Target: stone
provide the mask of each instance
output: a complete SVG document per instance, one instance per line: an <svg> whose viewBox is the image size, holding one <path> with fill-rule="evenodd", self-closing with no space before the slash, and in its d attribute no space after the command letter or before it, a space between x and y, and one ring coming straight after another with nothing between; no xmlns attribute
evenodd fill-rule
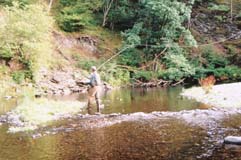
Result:
<svg viewBox="0 0 241 160"><path fill-rule="evenodd" d="M69 95L73 92L68 88L64 88L63 90L63 94L65 95Z"/></svg>
<svg viewBox="0 0 241 160"><path fill-rule="evenodd" d="M226 144L230 144L241 145L241 137L235 136L227 136L226 138L225 136L224 143Z"/></svg>

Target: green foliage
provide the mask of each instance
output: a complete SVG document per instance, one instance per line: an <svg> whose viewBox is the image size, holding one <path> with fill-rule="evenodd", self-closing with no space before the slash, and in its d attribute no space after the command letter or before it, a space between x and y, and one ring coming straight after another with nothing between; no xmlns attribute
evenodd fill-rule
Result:
<svg viewBox="0 0 241 160"><path fill-rule="evenodd" d="M202 53L201 53L203 58L205 58L205 60L203 64L204 67L207 68L218 68L227 66L229 63L227 59L228 58L226 58L222 55L220 55L214 51L213 50L211 47L207 47L203 49Z"/></svg>
<svg viewBox="0 0 241 160"><path fill-rule="evenodd" d="M138 23L134 25L132 29L129 29L122 33L123 38L124 40L124 44L122 45L127 46L131 46L132 48L136 46L141 44L141 39L139 35L142 29L143 23Z"/></svg>
<svg viewBox="0 0 241 160"><path fill-rule="evenodd" d="M0 5L5 5L12 6L13 4L13 2L17 2L22 6L23 6L27 5L36 1L37 0L0 0Z"/></svg>
<svg viewBox="0 0 241 160"><path fill-rule="evenodd" d="M168 54L163 58L165 59L165 63L168 68L165 73L164 72L163 78L167 80L176 81L181 80L183 78L187 78L193 76L195 73L195 69L193 65L185 58L183 54Z"/></svg>
<svg viewBox="0 0 241 160"><path fill-rule="evenodd" d="M138 17L140 10L139 10L142 5L137 1L121 0L117 0L119 1L115 1L108 15L108 23L109 27L114 28L121 30L124 30L132 27L135 23Z"/></svg>
<svg viewBox="0 0 241 160"><path fill-rule="evenodd" d="M47 14L42 6L38 5L28 5L23 8L17 3L13 3L13 6L8 7L4 7L3 12L3 16L1 20L0 29L0 57L9 59L13 57L20 59L23 64L25 64L27 70L31 71L35 78L37 78L38 69L42 66L47 66L51 58L51 44L49 36L50 31L52 24L52 19Z"/></svg>
<svg viewBox="0 0 241 160"><path fill-rule="evenodd" d="M164 80L172 81L176 81L180 80L186 76L184 72L180 71L176 68L169 68L164 72L163 77Z"/></svg>
<svg viewBox="0 0 241 160"><path fill-rule="evenodd" d="M0 58L6 59L10 59L13 58L14 54L12 51L11 47L10 46L7 46L0 48Z"/></svg>
<svg viewBox="0 0 241 160"><path fill-rule="evenodd" d="M114 86L118 86L125 85L129 84L130 80L130 75L129 71L128 71L117 66L116 62L111 62L113 63L108 63L99 70L101 71L99 71L103 81L104 81Z"/></svg>
<svg viewBox="0 0 241 160"><path fill-rule="evenodd" d="M80 31L85 28L89 26L91 26L91 24L96 24L95 16L93 13L98 11L102 5L102 0L87 0L89 1L83 0L60 0L59 3L59 7L60 11L58 16L57 17L57 21L61 29L62 29L67 32L73 32Z"/></svg>
<svg viewBox="0 0 241 160"><path fill-rule="evenodd" d="M107 82L107 83L112 85L113 86L120 86L124 84L128 84L130 82L130 78L129 71L126 70L119 67L115 61L114 61L107 63L98 70L101 76L102 81ZM78 57L77 67L78 67L85 70L88 73L90 70L91 66L97 66L97 67L104 63L102 59L96 60L92 60L79 57Z"/></svg>
<svg viewBox="0 0 241 160"><path fill-rule="evenodd" d="M154 81L158 79L163 78L164 72L165 71L160 71L162 70L156 72L152 71L141 70L134 72L133 77L133 78L139 80L143 82L146 82L154 80Z"/></svg>
<svg viewBox="0 0 241 160"><path fill-rule="evenodd" d="M134 76L132 77L135 79L141 80L143 82L147 82L153 79L154 78L153 73L154 75L154 72L148 71L142 70L144 71L139 71L135 72Z"/></svg>
<svg viewBox="0 0 241 160"><path fill-rule="evenodd" d="M183 22L190 18L191 11L191 7L186 5L187 4L177 1L154 0L144 1L146 0L139 1L135 1L121 0L116 2L112 8L109 14L109 23L115 26L125 25L127 27L121 27L121 29L128 29L134 27L138 24L142 25L140 33L141 41L143 44L159 45L163 43L163 40L176 40L182 35L187 36L186 40L190 39L194 40L193 39L190 33L183 26ZM160 51L163 47L159 48L148 48L149 53L150 52L158 50Z"/></svg>
<svg viewBox="0 0 241 160"><path fill-rule="evenodd" d="M122 65L132 66L133 67L140 66L140 64L145 60L142 57L142 53L136 49L134 48L130 48L132 49L129 49L124 52L119 56L118 63Z"/></svg>
<svg viewBox="0 0 241 160"><path fill-rule="evenodd" d="M189 19L191 14L191 7L185 3L176 0L172 1L158 0L149 0L135 1L121 0L113 4L108 19L110 26L118 26L118 29L126 29L122 34L124 42L122 48L126 46L131 46L132 48L125 51L120 57L118 63L134 67L139 67L144 62L143 58L145 57L145 61L151 61L166 48L167 55L163 58L163 56L159 56L160 63L165 63L167 67L167 71L165 73L161 72L160 75L153 71L139 71L134 74L134 78L144 81L148 81L157 78L164 78L175 81L184 78L189 77L195 74L195 69L184 56L185 52L177 43L182 36L184 39L185 45L196 46L197 44L189 30L185 29L183 23ZM191 0L189 4L193 4L195 2ZM113 18L117 15L118 18Z"/></svg>
<svg viewBox="0 0 241 160"><path fill-rule="evenodd" d="M210 47L205 47L201 52L201 58L197 59L195 60L197 61L192 61L193 64L195 64L196 72L193 78L196 79L204 78L210 75L214 75L218 80L240 80L241 70L239 67L234 66L230 65L230 63L226 57L217 53L209 46Z"/></svg>
<svg viewBox="0 0 241 160"><path fill-rule="evenodd" d="M230 11L230 10L229 6L225 5L219 5L211 3L210 7L208 7L209 10L214 11L228 12Z"/></svg>
<svg viewBox="0 0 241 160"><path fill-rule="evenodd" d="M12 73L12 77L15 82L19 84L20 84L26 79L32 79L32 73L29 71L25 71L27 70L23 71L15 71Z"/></svg>
<svg viewBox="0 0 241 160"><path fill-rule="evenodd" d="M93 20L91 16L91 14L86 11L79 15L79 14L74 13L73 14L74 10L70 8L66 8L62 10L61 14L58 19L59 26L65 31L68 32L80 31L81 30L88 25L89 25L91 20Z"/></svg>
<svg viewBox="0 0 241 160"><path fill-rule="evenodd" d="M24 72L20 71L15 71L17 72L13 72L12 75L13 80L19 84L23 82L25 78L25 76Z"/></svg>
<svg viewBox="0 0 241 160"><path fill-rule="evenodd" d="M241 80L241 68L240 68L236 66L224 66L226 67L216 68L200 68L200 67L196 69L196 75L193 77L196 79L204 78L210 75L214 75L217 79L222 81L223 80L229 80L234 81Z"/></svg>
<svg viewBox="0 0 241 160"><path fill-rule="evenodd" d="M83 60L79 60L77 63L77 67L78 67L85 70L90 70L91 66L96 66L96 62L97 63L95 60L91 60L81 59Z"/></svg>
<svg viewBox="0 0 241 160"><path fill-rule="evenodd" d="M228 79L231 80L241 80L241 69L239 67L235 66L227 66L223 68L219 68L214 71L214 73L215 77L222 78L223 78L223 77Z"/></svg>

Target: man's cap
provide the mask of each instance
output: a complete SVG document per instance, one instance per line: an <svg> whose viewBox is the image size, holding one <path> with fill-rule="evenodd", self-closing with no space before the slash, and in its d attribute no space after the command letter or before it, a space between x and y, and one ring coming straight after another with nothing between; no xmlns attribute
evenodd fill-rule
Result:
<svg viewBox="0 0 241 160"><path fill-rule="evenodd" d="M92 66L91 69L95 71L97 70L96 66Z"/></svg>

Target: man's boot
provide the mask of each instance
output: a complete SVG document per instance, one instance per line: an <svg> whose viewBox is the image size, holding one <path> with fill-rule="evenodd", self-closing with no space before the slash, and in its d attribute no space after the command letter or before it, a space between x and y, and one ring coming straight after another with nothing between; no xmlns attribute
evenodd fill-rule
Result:
<svg viewBox="0 0 241 160"><path fill-rule="evenodd" d="M98 112L100 113L100 100L98 99L96 99L97 111Z"/></svg>

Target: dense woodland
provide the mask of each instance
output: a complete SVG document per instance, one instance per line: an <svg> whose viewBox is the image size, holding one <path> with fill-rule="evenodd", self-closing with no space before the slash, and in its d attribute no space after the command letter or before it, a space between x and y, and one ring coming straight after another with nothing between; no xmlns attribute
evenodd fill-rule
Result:
<svg viewBox="0 0 241 160"><path fill-rule="evenodd" d="M65 36L87 35L100 41L101 42L94 44L98 50L99 55L94 58L89 58L83 57L78 52L70 53L74 61L73 66L77 69L88 70L91 65L101 66L100 70L102 78L109 83L115 85L120 85L131 82L138 85L145 83L158 84L163 85L178 84L182 82L191 83L197 83L199 79L212 75L220 82L229 81L239 81L241 78L240 59L241 53L240 27L241 23L241 9L236 1L194 0L173 0L169 1L165 0L52 0L48 1L28 0L0 0L1 7L0 30L0 53L1 65L0 70L1 78L9 76L17 83L21 83L25 81L29 81L38 82L39 70L43 66L51 69L56 67L65 65L60 59L52 58L58 48L55 44L54 33L57 32ZM207 27L210 30L205 29L206 23L217 23L221 26L215 26L214 31ZM102 43L102 41L117 41L120 43L115 46L110 46L110 43ZM111 51L112 55L106 55L106 47ZM118 55L109 61L107 59L118 53ZM204 15L203 19L197 19L198 15ZM106 34L113 38L105 39ZM232 27L231 29L224 28L228 25ZM202 24L194 23L196 22L203 22Z"/></svg>

